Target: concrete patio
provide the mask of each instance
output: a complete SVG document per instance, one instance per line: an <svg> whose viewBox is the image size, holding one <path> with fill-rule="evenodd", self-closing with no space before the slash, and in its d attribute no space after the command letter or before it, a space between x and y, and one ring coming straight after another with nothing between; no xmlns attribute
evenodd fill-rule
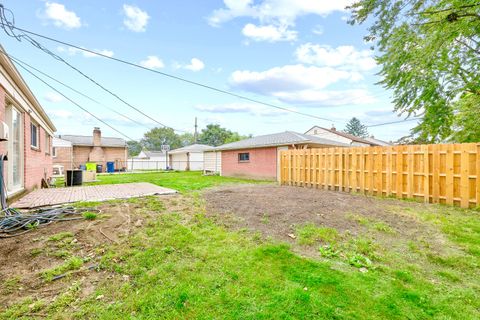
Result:
<svg viewBox="0 0 480 320"><path fill-rule="evenodd" d="M71 187L61 188L41 189L33 191L12 204L11 207L20 209L33 208L56 205L81 201L102 201L118 199L122 199L152 195L162 195L173 194L177 192L176 190L161 187L150 183L143 182L141 183L134 183L88 186Z"/></svg>

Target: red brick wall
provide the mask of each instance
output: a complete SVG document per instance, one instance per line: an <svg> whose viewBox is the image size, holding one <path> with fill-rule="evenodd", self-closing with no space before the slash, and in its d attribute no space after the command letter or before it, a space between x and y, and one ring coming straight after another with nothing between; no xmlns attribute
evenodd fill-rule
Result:
<svg viewBox="0 0 480 320"><path fill-rule="evenodd" d="M65 170L69 169L73 169L72 162L72 155L73 157L72 151L73 153L72 147L57 147L55 148L56 152L56 155L57 156L53 157L53 162L54 166L56 164L64 166Z"/></svg>
<svg viewBox="0 0 480 320"><path fill-rule="evenodd" d="M264 179L275 180L277 172L277 147L271 147L269 148L263 148L239 150L227 151L222 151L222 176L241 176L257 179ZM250 156L250 160L247 162L238 162L238 154L248 152Z"/></svg>
<svg viewBox="0 0 480 320"><path fill-rule="evenodd" d="M41 184L41 179L45 177L48 178L52 176L52 161L51 150L48 151L46 145L46 140L48 137L48 133L41 127L39 127L39 148L35 149L31 147L31 134L30 127L31 121L29 113L23 113L24 125L24 185L25 189L30 190L36 188L40 188ZM51 149L51 138L49 145Z"/></svg>
<svg viewBox="0 0 480 320"><path fill-rule="evenodd" d="M103 165L103 171L106 171L106 162L115 162L115 169L121 169L126 166L126 148L110 147L104 147L103 149L104 157L105 161L96 163ZM83 165L87 162L89 162L89 155L93 148L86 146L73 146L73 165L76 169L81 165ZM72 155L71 156L72 148L56 148L56 153L57 157L53 158L53 163L63 165L66 170L70 168L71 159Z"/></svg>

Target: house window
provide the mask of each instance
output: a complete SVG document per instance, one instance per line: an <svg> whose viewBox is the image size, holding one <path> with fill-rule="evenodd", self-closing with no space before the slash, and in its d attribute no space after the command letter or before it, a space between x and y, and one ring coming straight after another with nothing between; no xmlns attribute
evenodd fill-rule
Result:
<svg viewBox="0 0 480 320"><path fill-rule="evenodd" d="M50 148L51 137L46 133L45 138L45 152L46 154L50 154L51 151Z"/></svg>
<svg viewBox="0 0 480 320"><path fill-rule="evenodd" d="M238 161L241 162L248 162L249 160L249 153L239 153L238 156Z"/></svg>
<svg viewBox="0 0 480 320"><path fill-rule="evenodd" d="M39 147L39 130L37 125L33 123L31 123L31 143L31 147L38 149Z"/></svg>
<svg viewBox="0 0 480 320"><path fill-rule="evenodd" d="M56 152L56 148L54 147L52 147L52 157L56 157L57 156Z"/></svg>

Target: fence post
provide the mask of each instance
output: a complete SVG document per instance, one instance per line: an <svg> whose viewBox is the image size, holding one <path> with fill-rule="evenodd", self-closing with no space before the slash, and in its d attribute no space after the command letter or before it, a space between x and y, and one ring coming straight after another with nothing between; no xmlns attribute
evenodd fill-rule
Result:
<svg viewBox="0 0 480 320"><path fill-rule="evenodd" d="M429 182L430 176L429 155L429 145L423 145L422 148L424 163L423 169L424 173L423 175L424 181L423 187L424 191L424 202L429 204L430 200L430 180Z"/></svg>
<svg viewBox="0 0 480 320"><path fill-rule="evenodd" d="M403 180L404 176L403 169L403 156L404 146L399 146L397 150L396 163L396 197L399 199L403 198Z"/></svg>
<svg viewBox="0 0 480 320"><path fill-rule="evenodd" d="M476 155L475 159L476 163L476 206L479 207L480 207L480 144L477 144L476 149Z"/></svg>
<svg viewBox="0 0 480 320"><path fill-rule="evenodd" d="M453 170L454 172L454 158L453 149L454 145L447 145L446 156L446 179L445 177L446 185L446 203L452 205L454 201L453 199L454 181Z"/></svg>
<svg viewBox="0 0 480 320"><path fill-rule="evenodd" d="M469 159L470 155L469 154L469 144L461 144L461 166L460 191L461 202L460 204L462 208L469 208L470 193L469 172L469 164L470 166Z"/></svg>
<svg viewBox="0 0 480 320"><path fill-rule="evenodd" d="M389 146L384 148L386 153L385 160L386 161L385 166L385 178L386 184L385 182L386 190L386 195L387 197L391 196L392 186L392 164L393 166L392 159L392 151L393 147Z"/></svg>
<svg viewBox="0 0 480 320"><path fill-rule="evenodd" d="M431 145L432 153L432 203L439 203L440 189L440 160L439 145Z"/></svg>

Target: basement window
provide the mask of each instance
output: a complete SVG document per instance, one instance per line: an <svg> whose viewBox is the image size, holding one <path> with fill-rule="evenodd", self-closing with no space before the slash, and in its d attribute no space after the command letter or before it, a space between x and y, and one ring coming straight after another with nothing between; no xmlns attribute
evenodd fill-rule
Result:
<svg viewBox="0 0 480 320"><path fill-rule="evenodd" d="M238 161L241 162L249 162L249 153L239 153L238 156Z"/></svg>

